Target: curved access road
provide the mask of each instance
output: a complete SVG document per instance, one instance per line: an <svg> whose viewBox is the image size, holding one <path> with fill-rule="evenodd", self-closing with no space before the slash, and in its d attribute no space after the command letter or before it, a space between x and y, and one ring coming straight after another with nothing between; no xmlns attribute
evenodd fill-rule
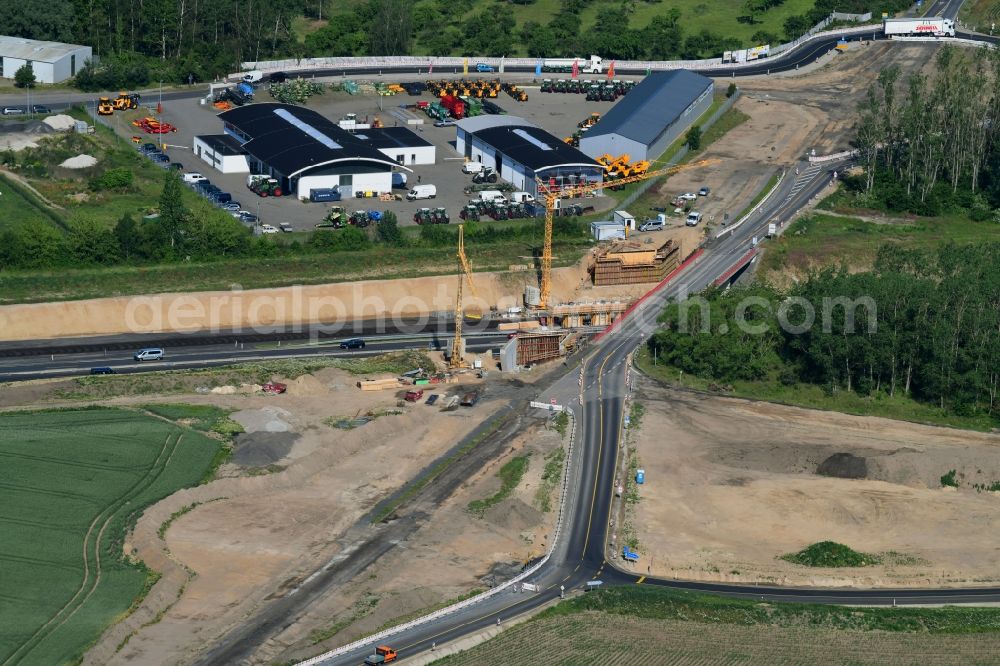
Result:
<svg viewBox="0 0 1000 666"><path fill-rule="evenodd" d="M588 581L598 579L606 585L640 584L773 601L843 604L887 605L1000 602L1000 588L892 589L805 588L711 583L657 578L630 571L618 564L608 540L617 459L627 395L630 354L655 331L657 318L667 300L701 290L731 270L765 233L769 221L785 221L828 183L832 171L844 168L845 163L830 163L821 169L801 167L802 176L788 175L758 213L731 233L709 244L704 253L668 284L656 291L598 341L581 368L572 372L540 396L540 400L554 399L573 408L577 417L578 447L570 462L570 483L562 535L548 562L529 581L539 586L539 592L505 591L478 604L402 631L385 641L398 650L402 660L446 643L484 630L558 599L561 593L584 587ZM368 643L309 662L331 666L359 664L375 647Z"/></svg>

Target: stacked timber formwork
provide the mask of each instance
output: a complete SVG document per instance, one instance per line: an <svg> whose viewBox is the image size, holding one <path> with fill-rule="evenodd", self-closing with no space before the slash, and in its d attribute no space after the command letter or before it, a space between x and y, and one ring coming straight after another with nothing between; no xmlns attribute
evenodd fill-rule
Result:
<svg viewBox="0 0 1000 666"><path fill-rule="evenodd" d="M669 240L663 245L654 249L647 248L635 242L617 243L599 252L595 258L593 273L594 284L598 286L632 284L661 281L680 264L680 247Z"/></svg>

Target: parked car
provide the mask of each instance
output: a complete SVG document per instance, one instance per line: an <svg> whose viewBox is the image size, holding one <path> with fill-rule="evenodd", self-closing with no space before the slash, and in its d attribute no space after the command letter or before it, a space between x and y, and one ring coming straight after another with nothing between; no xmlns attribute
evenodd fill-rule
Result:
<svg viewBox="0 0 1000 666"><path fill-rule="evenodd" d="M241 204L236 201L230 201L228 202L220 203L219 206L223 210L231 212L238 212L241 208Z"/></svg>
<svg viewBox="0 0 1000 666"><path fill-rule="evenodd" d="M2 111L3 115L20 115L25 113L24 109L17 107L4 107Z"/></svg>
<svg viewBox="0 0 1000 666"><path fill-rule="evenodd" d="M51 113L51 108L45 105L40 105L36 104L31 106L32 113L37 114L47 114Z"/></svg>
<svg viewBox="0 0 1000 666"><path fill-rule="evenodd" d="M479 396L478 392L473 391L465 394L462 398L460 403L462 406L471 407L475 405L479 401Z"/></svg>
<svg viewBox="0 0 1000 666"><path fill-rule="evenodd" d="M677 198L690 201L695 200L699 197L697 194L690 192L685 193L681 194Z"/></svg>
<svg viewBox="0 0 1000 666"><path fill-rule="evenodd" d="M287 390L287 385L279 382L268 382L261 385L261 389L264 393L273 394L284 394Z"/></svg>
<svg viewBox="0 0 1000 666"><path fill-rule="evenodd" d="M239 218L241 222L248 224L255 223L259 221L258 217L254 214L244 211L240 211Z"/></svg>
<svg viewBox="0 0 1000 666"><path fill-rule="evenodd" d="M113 368L105 366L100 367L95 367L90 369L90 375L106 375L115 374L115 370Z"/></svg>
<svg viewBox="0 0 1000 666"><path fill-rule="evenodd" d="M363 339L359 338L354 338L348 340L342 341L339 345L341 349L365 349L365 343Z"/></svg>
<svg viewBox="0 0 1000 666"><path fill-rule="evenodd" d="M147 142L139 146L138 150L144 154L148 154L152 152L159 152L159 148L155 143Z"/></svg>
<svg viewBox="0 0 1000 666"><path fill-rule="evenodd" d="M698 194L700 196L708 196L710 193L710 188L706 186L704 186L699 189Z"/></svg>
<svg viewBox="0 0 1000 666"><path fill-rule="evenodd" d="M208 181L208 178L198 172L187 172L182 175L182 179L185 183L189 183L194 184L201 182Z"/></svg>
<svg viewBox="0 0 1000 666"><path fill-rule="evenodd" d="M423 397L424 391L420 389L415 390L411 390L404 393L404 399L409 402L418 402Z"/></svg>
<svg viewBox="0 0 1000 666"><path fill-rule="evenodd" d="M170 158L165 154L161 152L149 154L150 159L155 163L163 165L168 165L170 162Z"/></svg>
<svg viewBox="0 0 1000 666"><path fill-rule="evenodd" d="M172 170L179 171L183 171L185 166L181 163L177 162L173 162L169 164L169 168Z"/></svg>
<svg viewBox="0 0 1000 666"><path fill-rule="evenodd" d="M269 224L263 224L261 227L261 233L266 234L275 234L279 233L279 229Z"/></svg>
<svg viewBox="0 0 1000 666"><path fill-rule="evenodd" d="M425 402L426 405L430 406L435 404L439 397L439 394L431 394L427 399Z"/></svg>
<svg viewBox="0 0 1000 666"><path fill-rule="evenodd" d="M665 226L663 221L658 219L654 220L647 220L639 227L639 231L645 232L662 230Z"/></svg>
<svg viewBox="0 0 1000 666"><path fill-rule="evenodd" d="M278 226L281 232L290 233L294 231L291 224L287 222L281 222Z"/></svg>
<svg viewBox="0 0 1000 666"><path fill-rule="evenodd" d="M158 348L142 348L133 355L134 360L138 362L162 359L164 353L162 349Z"/></svg>
<svg viewBox="0 0 1000 666"><path fill-rule="evenodd" d="M274 72L269 75L269 81L272 83L282 83L286 81L288 77L286 73L282 71L277 71L279 72Z"/></svg>
<svg viewBox="0 0 1000 666"><path fill-rule="evenodd" d="M687 226L696 226L700 221L703 214L699 212L693 211L688 214L685 222Z"/></svg>
<svg viewBox="0 0 1000 666"><path fill-rule="evenodd" d="M446 119L442 120L434 122L434 127L444 128L445 127L451 127L456 125L455 121L450 119Z"/></svg>

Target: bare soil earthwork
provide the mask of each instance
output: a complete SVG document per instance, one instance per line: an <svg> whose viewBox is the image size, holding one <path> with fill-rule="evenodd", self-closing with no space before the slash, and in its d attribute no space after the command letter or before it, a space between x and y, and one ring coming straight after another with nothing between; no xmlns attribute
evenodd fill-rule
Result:
<svg viewBox="0 0 1000 666"><path fill-rule="evenodd" d="M1000 579L1000 558L993 528L1000 503L999 493L975 491L973 484L988 484L1000 479L1000 436L699 394L665 387L642 377L637 393L646 410L636 441L639 463L647 474L632 519L640 544L642 573L689 579L779 583L785 585L895 587L994 584ZM857 569L821 569L799 566L777 558L825 539L840 542L862 552L885 554L882 564ZM939 478L954 468L961 488L943 488Z"/></svg>
<svg viewBox="0 0 1000 666"><path fill-rule="evenodd" d="M470 379L430 388L438 394L460 393L476 384L484 396L478 406L447 411L420 403L402 403L397 391L361 392L354 386L358 378L339 369L329 368L288 381L288 393L278 396L194 393L190 387L174 394L110 398L103 401L122 405L177 402L226 408L247 431L236 439L233 458L219 469L216 480L175 494L146 509L123 548L163 576L132 615L108 629L86 656L85 664L170 664L194 662L223 637L354 546L343 538L364 514L484 422L524 384L519 381ZM536 494L545 455L559 445L560 437L543 422L528 418L497 460L466 472L470 478L452 496L429 506L418 500L406 511L419 513L417 531L349 584L331 587L323 602L305 608L300 617L251 656L254 663L312 654L373 631L385 623L503 580L520 570L523 561L544 551L557 510L558 491L553 488L551 511L539 511ZM507 459L530 454L528 470L511 496L480 519L466 511L467 502L492 495L500 484L494 473ZM19 398L66 404L42 384L34 391L2 401L12 408ZM367 424L347 431L329 424L366 414L377 415Z"/></svg>

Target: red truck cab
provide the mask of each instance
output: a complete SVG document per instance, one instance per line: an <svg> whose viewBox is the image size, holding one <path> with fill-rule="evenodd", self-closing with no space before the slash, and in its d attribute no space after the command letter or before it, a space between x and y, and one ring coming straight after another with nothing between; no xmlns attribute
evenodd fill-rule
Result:
<svg viewBox="0 0 1000 666"><path fill-rule="evenodd" d="M366 666L380 666L395 661L397 658L397 653L393 648L386 646L377 646L375 655L370 655L364 662Z"/></svg>
<svg viewBox="0 0 1000 666"><path fill-rule="evenodd" d="M413 390L405 392L404 399L409 402L416 402L420 400L423 396L424 392L423 390Z"/></svg>

